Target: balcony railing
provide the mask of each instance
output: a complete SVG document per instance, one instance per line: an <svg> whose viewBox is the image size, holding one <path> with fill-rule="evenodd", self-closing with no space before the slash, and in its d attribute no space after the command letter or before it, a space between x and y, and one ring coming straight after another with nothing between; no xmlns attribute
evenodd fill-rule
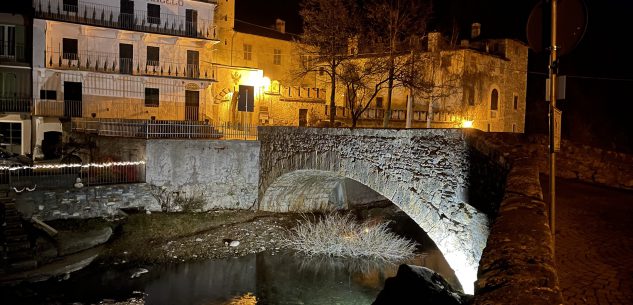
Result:
<svg viewBox="0 0 633 305"><path fill-rule="evenodd" d="M29 191L50 189L69 188L74 188L79 177L83 186L88 186L118 184L140 183L145 182L145 161L137 161L135 162L116 162L85 164L46 164L30 166L0 166L0 184L8 184L10 188L17 192Z"/></svg>
<svg viewBox="0 0 633 305"><path fill-rule="evenodd" d="M125 137L150 139L163 138L200 138L230 140L257 140L257 125L251 124L231 123L223 122L219 123L192 121L143 120L101 119L81 119L77 118L72 120L72 131L96 134L103 136Z"/></svg>
<svg viewBox="0 0 633 305"><path fill-rule="evenodd" d="M4 96L0 95L0 112L4 112L27 113L31 112L32 98L28 97Z"/></svg>
<svg viewBox="0 0 633 305"><path fill-rule="evenodd" d="M46 64L47 68L68 70L92 71L106 73L115 73L148 76L157 76L211 80L215 79L217 68L211 63L203 61L197 64L189 64L185 62L170 61L161 59L157 60L149 60L142 58L123 58L115 53L84 51L76 53L64 53L49 48L46 52Z"/></svg>
<svg viewBox="0 0 633 305"><path fill-rule="evenodd" d="M204 108L196 106L186 106L185 102L167 103L154 106L145 105L143 100L136 100L136 102L127 100L113 101L101 101L55 100L35 99L34 106L34 115L52 117L69 117L107 119L121 118L128 119L148 119L152 117L163 120L178 120L199 121L206 116Z"/></svg>
<svg viewBox="0 0 633 305"><path fill-rule="evenodd" d="M8 41L0 41L0 63L21 63L28 64L29 62L26 57L26 45Z"/></svg>
<svg viewBox="0 0 633 305"><path fill-rule="evenodd" d="M77 6L63 4L63 0L33 0L35 11L35 17L39 18L78 23L97 26L162 34L207 39L216 39L216 30L211 20L196 18L196 20L187 20L186 16L161 13L160 15L154 16L150 16L147 11L135 10L128 13L122 12L120 8L101 4L91 3L80 1Z"/></svg>

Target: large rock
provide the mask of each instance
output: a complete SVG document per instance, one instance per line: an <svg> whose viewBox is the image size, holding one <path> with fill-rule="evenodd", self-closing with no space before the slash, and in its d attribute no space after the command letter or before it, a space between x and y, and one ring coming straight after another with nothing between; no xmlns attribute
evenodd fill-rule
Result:
<svg viewBox="0 0 633 305"><path fill-rule="evenodd" d="M453 289L444 278L434 271L424 267L402 264L399 268L396 276L386 280L384 288L378 295L373 305L414 304L455 305L467 304L471 298Z"/></svg>

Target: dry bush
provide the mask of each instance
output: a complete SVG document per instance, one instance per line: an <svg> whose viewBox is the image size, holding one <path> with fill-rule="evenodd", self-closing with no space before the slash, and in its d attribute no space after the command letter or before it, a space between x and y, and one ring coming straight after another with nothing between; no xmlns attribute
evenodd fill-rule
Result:
<svg viewBox="0 0 633 305"><path fill-rule="evenodd" d="M308 255L325 255L339 257L369 258L392 262L404 260L413 256L416 244L391 232L388 228L388 224L384 222L379 223L366 221L362 223L357 222L350 214L339 214L329 213L312 221L305 217L302 222L290 231L289 237L285 242L285 246Z"/></svg>

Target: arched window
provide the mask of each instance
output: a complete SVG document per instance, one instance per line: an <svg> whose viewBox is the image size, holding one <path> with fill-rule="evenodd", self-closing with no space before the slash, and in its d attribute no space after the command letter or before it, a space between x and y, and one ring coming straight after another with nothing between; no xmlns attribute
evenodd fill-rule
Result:
<svg viewBox="0 0 633 305"><path fill-rule="evenodd" d="M491 94L491 98L490 109L493 110L498 110L498 103L499 95L497 89L493 89Z"/></svg>

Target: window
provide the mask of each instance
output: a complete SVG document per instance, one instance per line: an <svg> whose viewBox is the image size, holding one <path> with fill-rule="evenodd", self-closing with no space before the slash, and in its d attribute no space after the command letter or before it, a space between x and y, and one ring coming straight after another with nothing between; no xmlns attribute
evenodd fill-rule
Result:
<svg viewBox="0 0 633 305"><path fill-rule="evenodd" d="M17 80L17 76L15 73L5 72L0 72L0 97L11 97L11 98L16 96Z"/></svg>
<svg viewBox="0 0 633 305"><path fill-rule="evenodd" d="M159 47L147 46L147 61L146 65L149 66L159 66L159 57L160 51Z"/></svg>
<svg viewBox="0 0 633 305"><path fill-rule="evenodd" d="M516 132L516 124L513 123L512 126L512 132Z"/></svg>
<svg viewBox="0 0 633 305"><path fill-rule="evenodd" d="M74 60L78 59L78 39L63 38L63 59Z"/></svg>
<svg viewBox="0 0 633 305"><path fill-rule="evenodd" d="M11 25L0 25L0 56L15 56L15 26Z"/></svg>
<svg viewBox="0 0 633 305"><path fill-rule="evenodd" d="M301 55L301 59L302 67L306 70L311 70L312 68L312 63L309 55Z"/></svg>
<svg viewBox="0 0 633 305"><path fill-rule="evenodd" d="M63 11L68 12L72 12L77 13L78 11L78 0L63 0Z"/></svg>
<svg viewBox="0 0 633 305"><path fill-rule="evenodd" d="M468 105L470 106L474 106L475 104L475 98L474 89L472 88L467 88L467 92L468 96L467 95L468 101Z"/></svg>
<svg viewBox="0 0 633 305"><path fill-rule="evenodd" d="M160 25L161 24L161 20L160 5L152 4L147 3L147 22L150 24L156 24Z"/></svg>
<svg viewBox="0 0 633 305"><path fill-rule="evenodd" d="M57 91L55 90L40 90L40 99L43 100L57 100Z"/></svg>
<svg viewBox="0 0 633 305"><path fill-rule="evenodd" d="M377 97L376 100L376 108L382 108L383 106L383 97Z"/></svg>
<svg viewBox="0 0 633 305"><path fill-rule="evenodd" d="M0 133L2 142L2 146L7 150L11 152L21 154L22 134L22 123L18 123L0 122Z"/></svg>
<svg viewBox="0 0 633 305"><path fill-rule="evenodd" d="M498 105L499 95L497 89L493 89L491 94L490 107L490 118L497 118Z"/></svg>
<svg viewBox="0 0 633 305"><path fill-rule="evenodd" d="M244 52L244 60L250 61L251 59L252 61L252 45L248 44L244 44L243 46Z"/></svg>
<svg viewBox="0 0 633 305"><path fill-rule="evenodd" d="M322 76L324 75L325 71L324 67L320 67L319 70L319 75Z"/></svg>
<svg viewBox="0 0 633 305"><path fill-rule="evenodd" d="M498 110L498 91L495 89L494 88L491 94L491 104L490 109L493 110Z"/></svg>
<svg viewBox="0 0 633 305"><path fill-rule="evenodd" d="M518 96L515 95L514 98L513 103L513 107L515 111L518 110Z"/></svg>
<svg viewBox="0 0 633 305"><path fill-rule="evenodd" d="M145 106L148 107L158 107L159 105L159 89L157 88L145 88Z"/></svg>
<svg viewBox="0 0 633 305"><path fill-rule="evenodd" d="M274 54L273 63L276 65L281 65L281 50L277 49L274 49Z"/></svg>

